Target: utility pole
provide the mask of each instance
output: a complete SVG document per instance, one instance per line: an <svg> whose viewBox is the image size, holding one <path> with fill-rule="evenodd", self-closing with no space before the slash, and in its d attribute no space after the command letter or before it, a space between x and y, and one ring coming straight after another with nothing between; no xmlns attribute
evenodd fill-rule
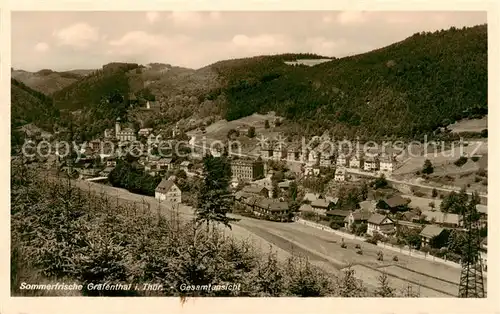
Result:
<svg viewBox="0 0 500 314"><path fill-rule="evenodd" d="M461 259L462 269L460 279L459 292L458 297L463 298L481 298L485 297L484 288L482 268L482 264L479 251L480 246L479 217L476 207L478 195L474 193L471 200L464 205L461 214L461 219L466 232L466 244L463 250Z"/></svg>

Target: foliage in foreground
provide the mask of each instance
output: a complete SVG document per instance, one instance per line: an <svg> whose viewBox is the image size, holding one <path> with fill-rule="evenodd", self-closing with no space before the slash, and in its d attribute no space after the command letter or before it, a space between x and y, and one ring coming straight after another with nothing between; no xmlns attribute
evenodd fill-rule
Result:
<svg viewBox="0 0 500 314"><path fill-rule="evenodd" d="M163 285L164 291L83 291L83 295L156 295L179 296L221 296L225 295L252 296L338 296L343 280L338 280L312 265L303 257L293 256L282 262L274 252L265 253L258 251L249 241L238 241L217 229L196 228L193 221L181 221L173 210L168 214L152 209L122 204L117 200L72 187L69 182L44 179L27 175L21 176L15 167L12 172L12 256L12 266L11 281L13 294L27 293L19 291L19 284L34 278L46 278L55 282L63 280L74 281L84 284L105 282L129 284L156 283ZM181 285L203 285L210 284L241 283L240 291L181 291ZM353 278L348 280L349 287L357 286L350 283Z"/></svg>

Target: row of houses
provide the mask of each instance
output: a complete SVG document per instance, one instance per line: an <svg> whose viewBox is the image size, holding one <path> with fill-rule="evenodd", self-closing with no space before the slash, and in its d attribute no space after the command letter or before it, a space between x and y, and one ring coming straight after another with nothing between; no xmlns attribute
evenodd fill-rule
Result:
<svg viewBox="0 0 500 314"><path fill-rule="evenodd" d="M319 146L310 150L300 147L300 144L294 144L286 145L282 143L267 143L260 146L260 155L263 159L295 161L310 165L313 170L312 166L323 167L329 167L335 165L339 167L364 169L366 171L377 171L392 172L395 168L396 161L394 156L390 154L375 153L371 154L365 154L359 151L353 153L333 152L331 146Z"/></svg>
<svg viewBox="0 0 500 314"><path fill-rule="evenodd" d="M261 217L268 220L284 222L293 220L293 215L290 210L288 202L277 199L273 199L268 197L269 190L263 187L253 186L248 186L235 193L234 197L236 206L240 207L240 209L244 209L245 211L253 213L256 217Z"/></svg>

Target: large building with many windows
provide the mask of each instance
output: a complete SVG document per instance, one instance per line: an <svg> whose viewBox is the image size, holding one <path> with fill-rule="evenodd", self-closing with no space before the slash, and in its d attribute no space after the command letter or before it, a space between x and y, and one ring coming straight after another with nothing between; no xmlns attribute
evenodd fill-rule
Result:
<svg viewBox="0 0 500 314"><path fill-rule="evenodd" d="M256 160L247 160L241 159L231 160L232 181L252 181L264 177L264 166L263 162L260 158Z"/></svg>

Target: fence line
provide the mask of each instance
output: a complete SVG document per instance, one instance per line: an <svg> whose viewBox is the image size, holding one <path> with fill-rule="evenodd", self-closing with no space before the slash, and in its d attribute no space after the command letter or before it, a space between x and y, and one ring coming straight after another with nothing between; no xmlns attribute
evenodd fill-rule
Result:
<svg viewBox="0 0 500 314"><path fill-rule="evenodd" d="M442 259L429 254L424 253L414 250L408 250L401 247L395 247L390 244L382 243L378 242L377 246L400 253L406 255L435 262L445 264L452 267L457 268L461 268L461 264L446 260ZM321 229L325 231L330 232L342 237L353 240L365 241L365 238L356 236L352 234L346 233L330 228L326 226L299 218L296 222L316 228Z"/></svg>

